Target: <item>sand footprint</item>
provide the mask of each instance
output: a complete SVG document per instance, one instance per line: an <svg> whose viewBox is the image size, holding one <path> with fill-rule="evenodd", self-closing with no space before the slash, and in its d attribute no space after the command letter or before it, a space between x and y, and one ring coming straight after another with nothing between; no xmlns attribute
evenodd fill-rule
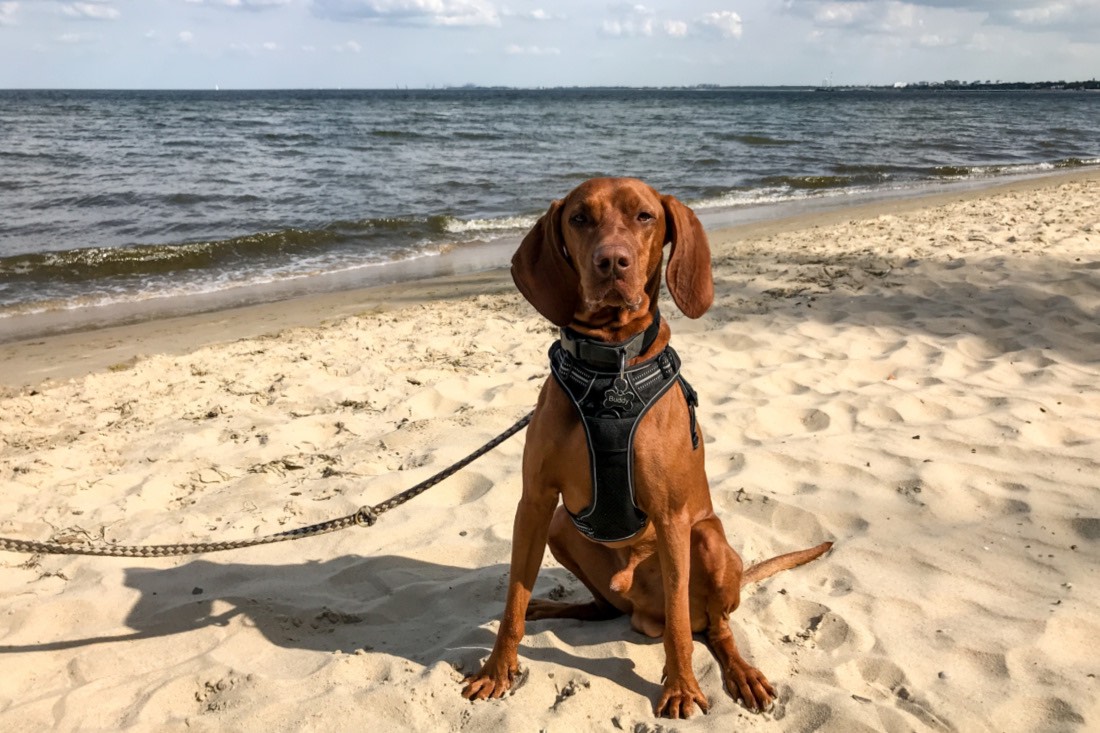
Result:
<svg viewBox="0 0 1100 733"><path fill-rule="evenodd" d="M897 723L904 723L907 728L925 727L937 731L955 731L954 727L945 719L937 714L930 703L914 692L903 670L886 656L869 655L847 662L836 669L837 683L841 688L855 691L862 690L866 693L853 692L853 697L858 701L864 701L882 706L891 704L909 720L898 720ZM921 723L915 727L912 717ZM887 711L881 709L880 714Z"/></svg>
<svg viewBox="0 0 1100 733"><path fill-rule="evenodd" d="M747 520L777 530L781 535L798 538L798 543L804 543L808 546L834 538L824 528L818 516L813 513L766 495L745 492L742 488L734 491L724 490L715 490L713 496L721 516L737 516L739 520Z"/></svg>
<svg viewBox="0 0 1100 733"><path fill-rule="evenodd" d="M754 421L745 432L749 438L764 439L796 435L806 432L819 432L828 428L832 422L828 414L815 408L801 409L790 407L767 405L755 410Z"/></svg>

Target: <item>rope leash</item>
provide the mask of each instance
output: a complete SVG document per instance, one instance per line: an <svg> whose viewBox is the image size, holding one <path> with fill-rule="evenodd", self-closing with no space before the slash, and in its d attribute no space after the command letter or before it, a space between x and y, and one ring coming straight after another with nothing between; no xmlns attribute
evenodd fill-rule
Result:
<svg viewBox="0 0 1100 733"><path fill-rule="evenodd" d="M462 459L427 479L379 504L362 507L352 514L319 523L245 540L167 545L103 545L87 543L68 543L32 541L0 537L0 550L24 553L125 557L169 557L208 553L307 538L337 531L353 526L369 527L374 525L380 515L405 503L441 482L490 451L527 426L533 414L533 410L487 443Z"/></svg>

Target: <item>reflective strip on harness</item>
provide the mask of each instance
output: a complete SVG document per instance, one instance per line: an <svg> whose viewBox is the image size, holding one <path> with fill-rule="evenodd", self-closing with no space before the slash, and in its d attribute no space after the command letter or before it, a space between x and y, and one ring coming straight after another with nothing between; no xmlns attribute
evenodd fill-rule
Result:
<svg viewBox="0 0 1100 733"><path fill-rule="evenodd" d="M697 446L694 407L697 403L694 391L679 374L681 361L670 345L654 358L629 368L611 371L598 370L572 356L556 341L549 352L551 369L556 380L570 398L582 419L588 446L592 480L592 504L571 518L578 530L593 540L607 542L628 539L643 530L648 518L635 502L633 467L633 441L639 421L655 402L676 383L680 383L689 406L693 448Z"/></svg>

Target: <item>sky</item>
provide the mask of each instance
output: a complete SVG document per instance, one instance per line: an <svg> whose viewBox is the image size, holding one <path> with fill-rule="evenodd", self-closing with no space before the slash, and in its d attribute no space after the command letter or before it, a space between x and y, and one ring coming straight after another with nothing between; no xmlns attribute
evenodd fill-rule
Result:
<svg viewBox="0 0 1100 733"><path fill-rule="evenodd" d="M954 79L1008 81L1085 80L1100 77L1100 0L648 0L642 3L565 0L169 0L0 0L0 88L426 88L469 84L529 87L623 85L632 86L886 84Z"/></svg>

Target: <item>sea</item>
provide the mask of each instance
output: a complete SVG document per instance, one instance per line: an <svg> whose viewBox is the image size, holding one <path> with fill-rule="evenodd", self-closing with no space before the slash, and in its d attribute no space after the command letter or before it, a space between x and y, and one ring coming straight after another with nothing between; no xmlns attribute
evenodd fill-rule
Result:
<svg viewBox="0 0 1100 733"><path fill-rule="evenodd" d="M797 211L968 186L1062 169L1100 165L1100 93L1056 91L988 92L904 89L575 89L320 90L268 91L0 91L0 340L424 277L501 266L547 204L590 176L636 176L691 205L709 227L765 219Z"/></svg>

